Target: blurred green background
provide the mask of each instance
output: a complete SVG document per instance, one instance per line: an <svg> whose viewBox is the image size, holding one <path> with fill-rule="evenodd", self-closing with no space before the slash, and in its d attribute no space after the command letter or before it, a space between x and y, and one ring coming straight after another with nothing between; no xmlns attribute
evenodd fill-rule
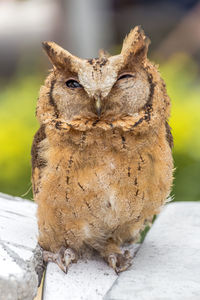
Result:
<svg viewBox="0 0 200 300"><path fill-rule="evenodd" d="M100 43L112 53L115 53L123 39L123 35L129 31L134 25L141 24L152 40L152 47L149 55L155 62L160 64L160 72L166 83L168 92L172 101L172 107L170 123L174 139L174 147L173 152L175 164L174 183L172 194L175 201L200 201L200 101L199 44L195 44L196 38L194 30L188 33L186 29L191 20L199 23L200 17L199 1L182 1L182 6L175 7L171 1L165 1L165 4L169 2L169 11L164 7L159 11L157 1L123 1L106 1L111 4L102 8L97 7L96 10L105 17L109 12L112 17L112 25L109 18L108 24L109 28L105 40L88 40L88 36L84 36L84 32L91 30L90 26L81 29L78 33L72 18L73 14L79 14L72 5L72 1L57 1L61 20L65 15L63 11L72 13L70 29L76 37L60 29L66 24L55 19L55 27L52 33L44 32L36 38L27 35L27 40L21 36L23 47L19 47L13 60L12 52L14 48L10 49L9 42L5 40L0 29L0 37L4 42L4 47L0 51L0 62L2 66L0 74L0 191L6 193L32 199L31 186L31 159L30 154L33 137L38 127L35 115L36 103L40 87L46 76L48 68L47 60L43 54L40 45L40 40L52 39L76 54L84 57L95 56L83 44L92 45L95 52ZM156 19L153 17L156 10L160 26L155 28ZM176 18L172 21L171 17L172 7L174 12L177 8ZM94 30L101 33L101 21ZM169 20L163 18L161 13L168 14ZM28 1L12 1L17 4L24 2L34 3ZM126 22L120 25L122 16ZM152 13L146 20L147 11ZM88 20L93 12L88 11ZM46 1L49 6L53 5L51 1ZM135 16L134 23L131 15ZM57 11L54 6L52 11ZM166 26L161 26L164 21ZM17 45L17 39L13 45ZM25 39L27 44L24 48ZM113 39L109 40L111 34ZM130 13L132 8L132 15Z"/></svg>

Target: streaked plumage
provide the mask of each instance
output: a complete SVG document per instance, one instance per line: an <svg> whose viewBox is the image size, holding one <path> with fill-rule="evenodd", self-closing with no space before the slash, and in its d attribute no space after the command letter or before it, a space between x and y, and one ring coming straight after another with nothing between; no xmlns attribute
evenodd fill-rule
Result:
<svg viewBox="0 0 200 300"><path fill-rule="evenodd" d="M67 265L76 258L67 252L78 254L84 253L88 247L96 249L105 260L118 272L126 269L130 264L130 258L127 252L121 253L120 247L124 242L134 240L144 225L145 221L150 219L159 212L170 192L172 181L173 160L171 152L172 138L168 121L170 110L170 101L167 95L165 85L156 67L146 58L149 41L140 28L136 26L124 41L121 54L110 57L102 51L97 59L85 60L76 57L52 42L45 42L44 47L53 65L53 69L41 88L37 108L37 118L40 124L40 128L35 136L32 149L32 160L33 168L32 177L34 198L38 206L39 243L45 250L55 253L61 249L57 256L51 257L50 253L45 252L45 260L55 260L66 272ZM62 257L68 257L65 262Z"/></svg>

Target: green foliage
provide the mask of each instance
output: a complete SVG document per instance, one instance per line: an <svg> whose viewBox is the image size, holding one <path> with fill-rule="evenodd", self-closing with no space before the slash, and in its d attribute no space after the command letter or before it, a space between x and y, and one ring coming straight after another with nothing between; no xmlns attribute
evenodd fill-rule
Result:
<svg viewBox="0 0 200 300"><path fill-rule="evenodd" d="M184 55L177 55L165 64L161 66L161 73L166 81L167 89L172 101L172 110L170 123L173 130L173 134L175 142L175 153L188 154L192 157L199 160L200 158L200 134L199 130L200 126L200 81L198 77L198 69L196 64L188 57Z"/></svg>
<svg viewBox="0 0 200 300"><path fill-rule="evenodd" d="M36 101L39 87L41 83L39 76L19 76L5 87L3 91L0 94L0 146L0 191L11 194L20 196L26 192L31 186L31 177L30 150L33 136L38 126L35 117L35 113ZM29 197L31 197L31 193L29 192Z"/></svg>
<svg viewBox="0 0 200 300"><path fill-rule="evenodd" d="M183 54L180 54L173 57L167 62L160 67L161 73L166 83L169 96L170 95L172 102L172 110L170 122L174 139L174 157L176 170L175 173L175 177L173 193L176 201L191 201L200 200L200 186L199 182L200 176L200 102L200 82L197 65L187 56Z"/></svg>
<svg viewBox="0 0 200 300"><path fill-rule="evenodd" d="M190 58L185 55L176 55L164 64L160 66L162 76L166 81L168 92L172 100L172 113L170 121L173 133L175 145L174 150L175 167L176 167L174 188L172 194L175 194L175 201L184 200L200 200L200 186L199 182L200 174L200 89L197 66ZM36 74L27 76L24 75L18 76L8 84L0 93L0 171L0 191L11 194L21 196L30 188L31 184L31 161L30 153L33 136L38 127L34 112L39 89L42 81L40 76ZM31 191L25 197L31 198Z"/></svg>

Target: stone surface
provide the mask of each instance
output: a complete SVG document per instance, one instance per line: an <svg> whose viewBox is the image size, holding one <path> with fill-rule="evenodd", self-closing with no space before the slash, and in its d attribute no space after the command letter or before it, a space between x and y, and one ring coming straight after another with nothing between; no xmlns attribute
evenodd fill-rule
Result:
<svg viewBox="0 0 200 300"><path fill-rule="evenodd" d="M33 299L37 292L38 283L41 278L43 269L42 266L42 257L41 250L37 244L37 235L36 204L30 201L15 197L13 197L0 193L0 300L29 300Z"/></svg>
<svg viewBox="0 0 200 300"><path fill-rule="evenodd" d="M68 274L64 274L58 267L56 264L50 263L48 264L45 278L43 294L43 300L52 300L56 299L63 300L98 300L102 299L105 294L109 289L117 278L118 277L114 271L107 265L99 255L95 255L87 260L79 260L76 264L72 264L69 268ZM138 249L138 245L129 247L129 250L134 254Z"/></svg>
<svg viewBox="0 0 200 300"><path fill-rule="evenodd" d="M104 300L186 300L200 300L200 202L176 202L168 205L159 216L148 233L143 243L135 257L133 265L130 269L120 275L104 298Z"/></svg>

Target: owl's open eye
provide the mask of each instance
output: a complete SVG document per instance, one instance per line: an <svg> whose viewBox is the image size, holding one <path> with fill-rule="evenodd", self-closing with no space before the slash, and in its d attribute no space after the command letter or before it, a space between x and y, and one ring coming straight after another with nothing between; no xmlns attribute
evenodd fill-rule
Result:
<svg viewBox="0 0 200 300"><path fill-rule="evenodd" d="M71 80L66 81L66 86L69 88L75 89L76 88L82 88L82 85L77 81L73 79L69 79Z"/></svg>
<svg viewBox="0 0 200 300"><path fill-rule="evenodd" d="M119 76L118 80L126 79L127 78L131 78L132 77L133 79L134 75L130 74L123 74Z"/></svg>

